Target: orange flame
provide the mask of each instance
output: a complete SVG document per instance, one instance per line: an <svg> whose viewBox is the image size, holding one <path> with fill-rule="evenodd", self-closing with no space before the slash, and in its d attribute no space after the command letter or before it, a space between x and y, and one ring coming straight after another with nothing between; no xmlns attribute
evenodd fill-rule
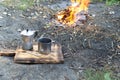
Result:
<svg viewBox="0 0 120 80"><path fill-rule="evenodd" d="M88 9L88 7L90 0L71 0L72 5L67 8L66 10L61 13L57 15L58 20L63 23L66 24L71 25L75 23L76 21L76 14L77 14L82 11L85 11L85 13ZM64 12L67 10L69 12ZM64 19L64 20L63 21L63 19Z"/></svg>

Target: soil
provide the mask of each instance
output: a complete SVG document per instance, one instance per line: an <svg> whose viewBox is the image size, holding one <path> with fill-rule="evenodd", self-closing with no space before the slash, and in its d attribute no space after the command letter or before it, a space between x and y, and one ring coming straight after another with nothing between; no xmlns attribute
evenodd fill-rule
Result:
<svg viewBox="0 0 120 80"><path fill-rule="evenodd" d="M84 80L84 76L83 73L85 69L92 68L98 70L100 70L107 67L108 70L108 68L113 71L115 77L119 80L120 76L120 5L108 6L107 6L103 3L91 3L89 7L89 13L90 17L84 25L77 26L73 27L63 25L56 21L53 16L56 12L66 8L66 6L70 5L69 1L63 0L57 1L51 0L51 2L45 2L37 4L26 10L21 10L15 9L11 7L6 7L2 5L0 5L0 49L16 49L18 45L22 42L20 33L18 32L21 30L27 29L36 30L37 32L35 39L36 42L38 38L43 37L48 37L58 42L62 45L62 49L65 61L64 64L18 64L14 63L13 58L14 57L0 57L0 80Z"/></svg>

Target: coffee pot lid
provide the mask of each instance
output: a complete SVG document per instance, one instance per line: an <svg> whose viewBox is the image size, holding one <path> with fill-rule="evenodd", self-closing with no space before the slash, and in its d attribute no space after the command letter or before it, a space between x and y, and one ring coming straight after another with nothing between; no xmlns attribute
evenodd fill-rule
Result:
<svg viewBox="0 0 120 80"><path fill-rule="evenodd" d="M21 31L21 33L19 34L26 36L30 36L34 35L35 31L26 29L26 30Z"/></svg>

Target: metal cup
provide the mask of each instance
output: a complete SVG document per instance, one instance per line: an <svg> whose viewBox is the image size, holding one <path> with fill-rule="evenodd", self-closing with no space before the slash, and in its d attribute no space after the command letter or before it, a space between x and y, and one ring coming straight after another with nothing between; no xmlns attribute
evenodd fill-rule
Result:
<svg viewBox="0 0 120 80"><path fill-rule="evenodd" d="M42 37L44 38L39 38L38 41L38 52L44 54L49 54L51 52L51 48L52 40L48 38Z"/></svg>

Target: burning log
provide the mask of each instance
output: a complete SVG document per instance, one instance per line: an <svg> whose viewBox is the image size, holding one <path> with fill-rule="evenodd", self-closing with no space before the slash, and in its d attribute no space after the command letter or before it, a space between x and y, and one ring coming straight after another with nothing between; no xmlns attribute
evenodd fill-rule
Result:
<svg viewBox="0 0 120 80"><path fill-rule="evenodd" d="M71 0L72 4L73 5L69 6L65 9L61 11L60 11L55 15L55 19L59 21L60 23L70 26L75 24L76 26L78 22L79 23L83 23L82 24L87 21L88 11L87 13L88 9L89 0Z"/></svg>
<svg viewBox="0 0 120 80"><path fill-rule="evenodd" d="M73 20L75 21L70 21L70 19L68 17L70 16L70 12L72 11L65 9L64 10L59 12L55 15L55 19L61 23L63 24L70 25L70 26L75 23L76 25L79 24L85 24L83 23L87 22L88 18L88 14L86 13L81 12L75 15L77 17Z"/></svg>

